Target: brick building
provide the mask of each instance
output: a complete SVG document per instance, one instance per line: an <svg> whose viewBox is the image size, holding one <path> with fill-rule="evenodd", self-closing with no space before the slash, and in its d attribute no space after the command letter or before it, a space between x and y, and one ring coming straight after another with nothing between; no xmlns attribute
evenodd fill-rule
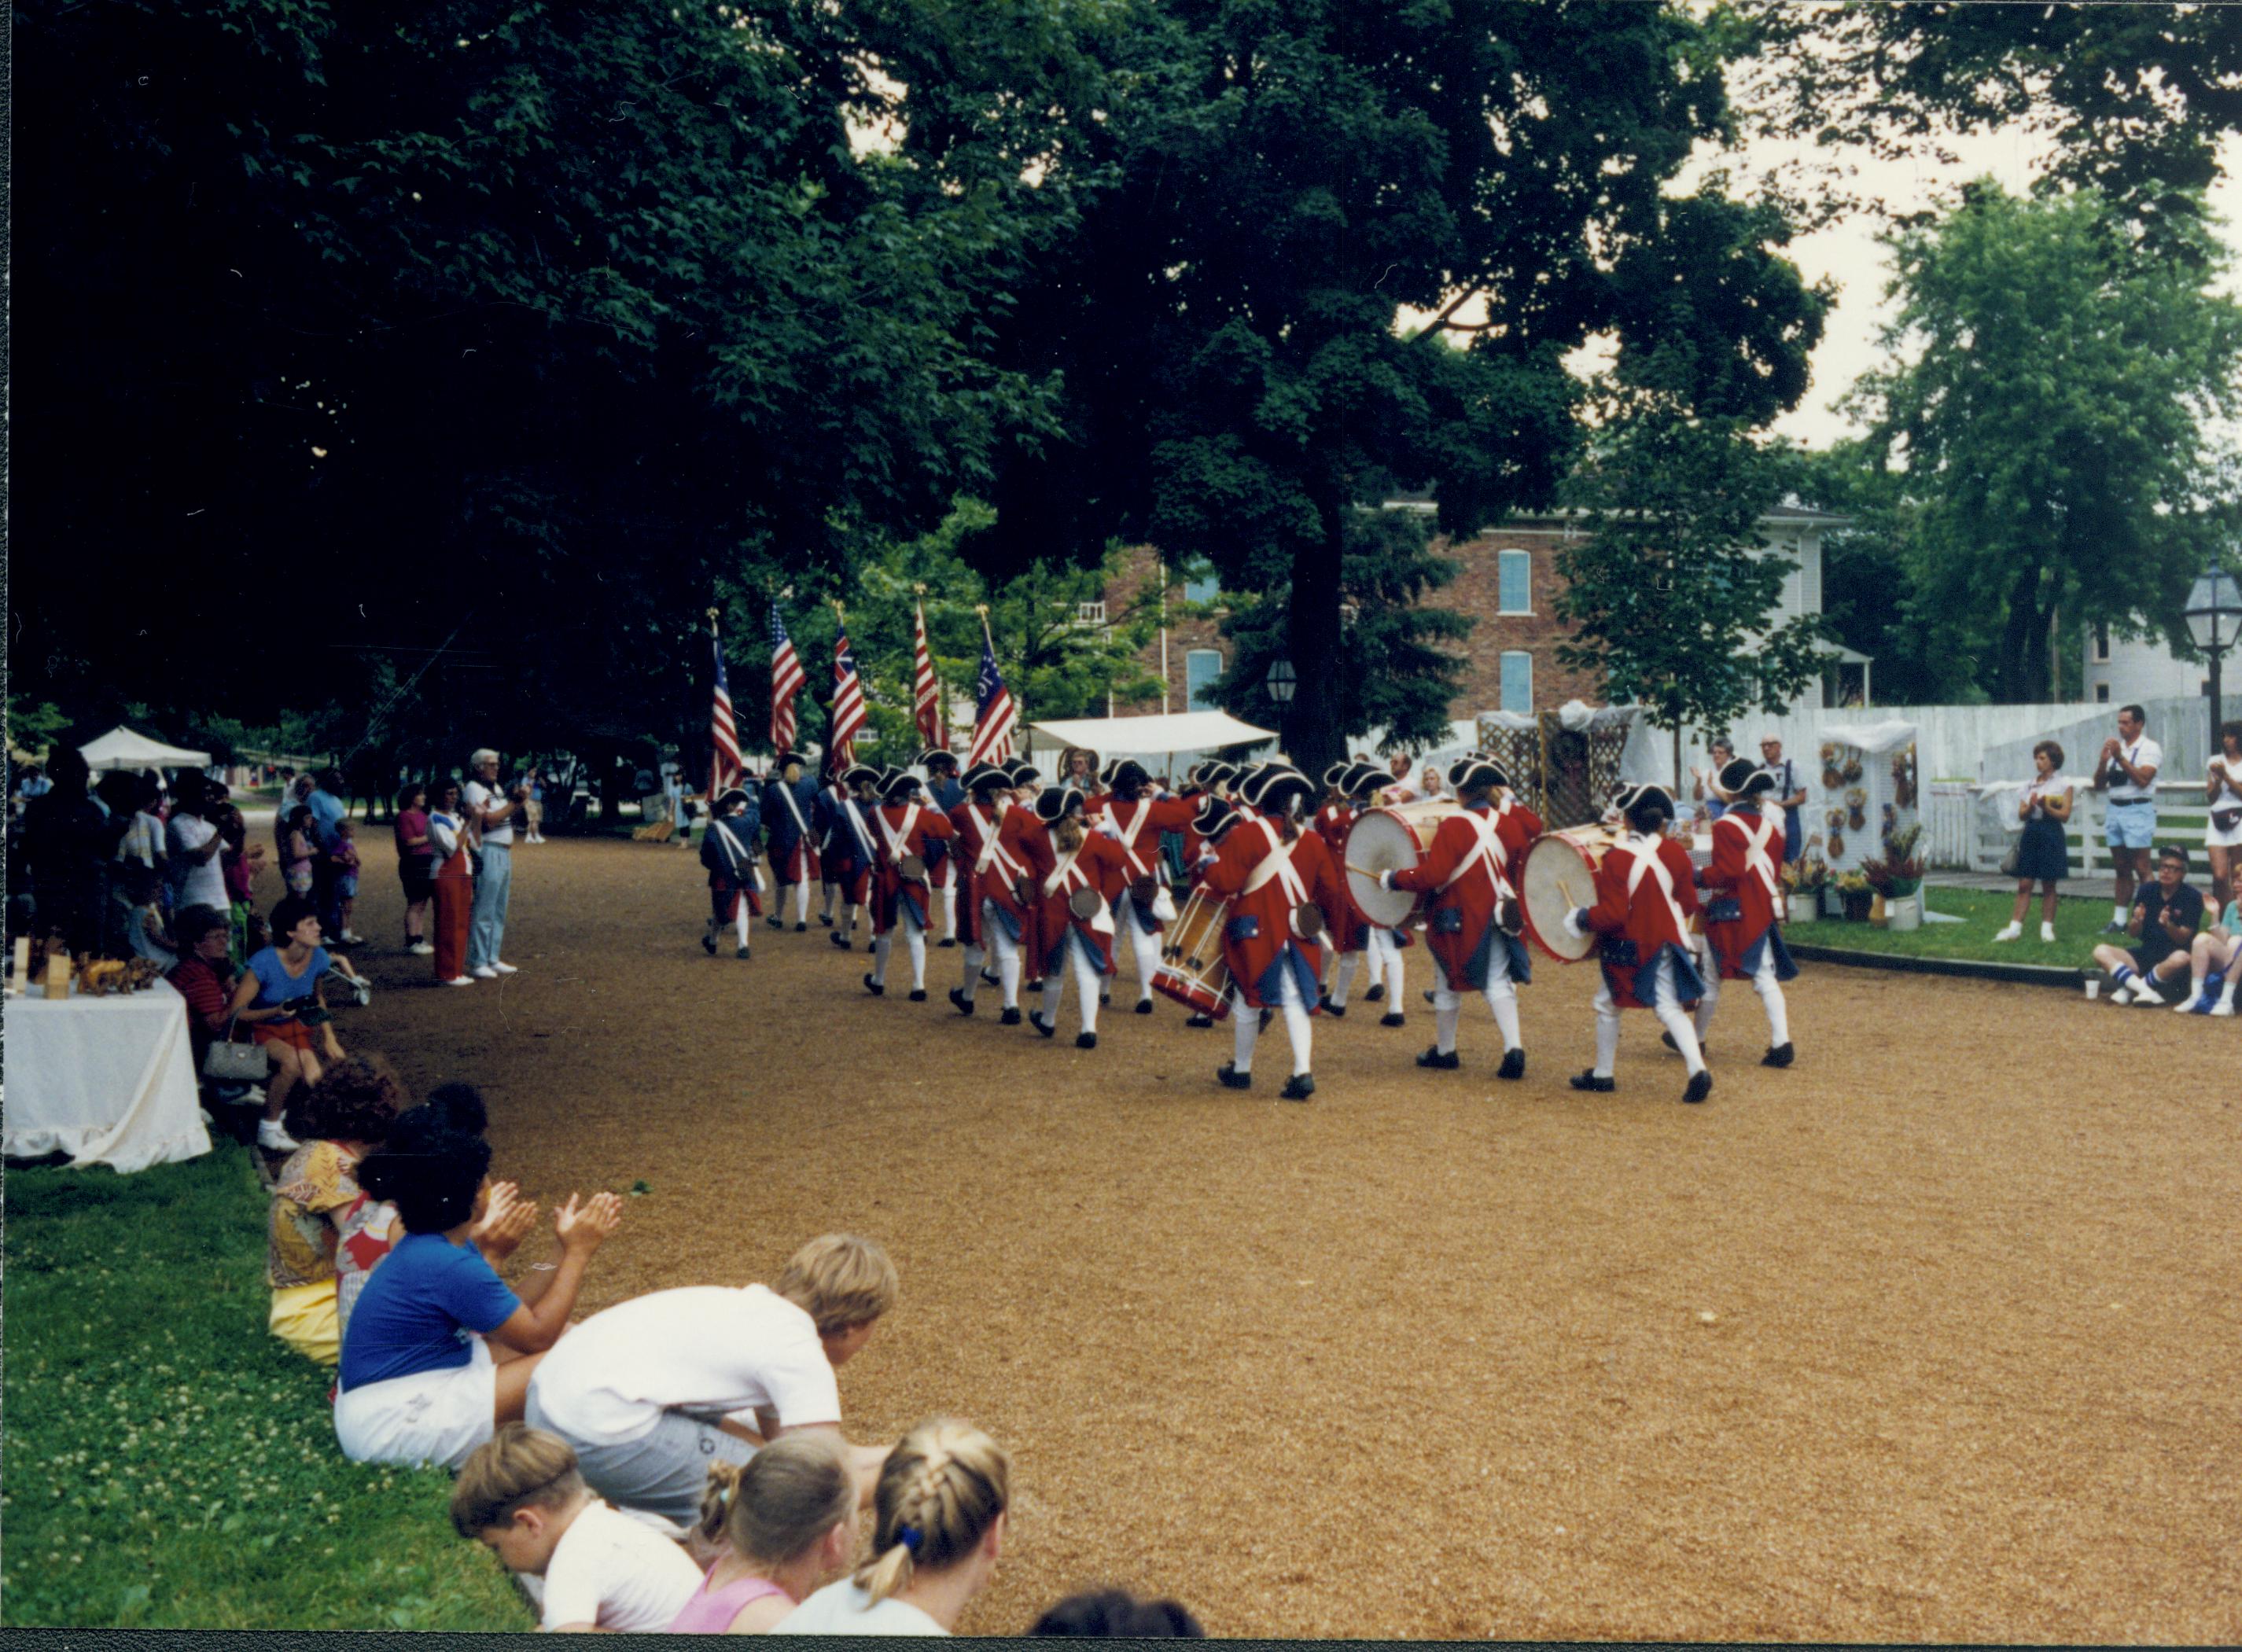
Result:
<svg viewBox="0 0 2242 1652"><path fill-rule="evenodd" d="M1520 517L1463 541L1436 547L1461 565L1456 580L1429 600L1476 621L1459 647L1467 666L1449 715L1461 721L1494 708L1536 714L1578 697L1594 706L1603 700L1599 675L1563 666L1555 652L1568 629L1555 615L1563 581L1555 564L1558 550L1584 532L1575 518L1553 514ZM1148 673L1168 682L1167 701L1116 707L1117 711L1201 708L1206 702L1198 695L1227 668L1231 646L1219 634L1218 619L1186 618L1180 612L1139 655ZM1787 504L1772 509L1760 519L1766 542L1794 557L1775 611L1779 619L1822 612L1822 534L1846 518ZM1131 550L1122 573L1107 591L1107 608L1117 614L1154 581L1165 580L1171 607L1181 608L1178 599L1212 601L1215 583L1164 563L1151 547ZM1855 695L1866 698L1868 661L1851 651L1836 650L1825 682L1810 685L1796 704L1816 708ZM1387 509L1430 510L1422 500L1396 500Z"/></svg>

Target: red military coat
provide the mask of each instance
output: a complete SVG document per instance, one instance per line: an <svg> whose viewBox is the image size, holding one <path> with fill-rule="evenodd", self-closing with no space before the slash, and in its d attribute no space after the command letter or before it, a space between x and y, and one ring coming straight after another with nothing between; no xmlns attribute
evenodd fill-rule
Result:
<svg viewBox="0 0 2242 1652"><path fill-rule="evenodd" d="M1059 854L1044 833L1051 854L1051 864L1042 870L1038 880L1037 930L1043 973L1049 975L1064 967L1063 950L1070 928L1088 944L1100 975L1113 976L1118 904L1128 882L1127 862L1119 846L1097 830L1085 828L1084 842L1071 861L1061 871ZM1073 913L1070 903L1075 890L1090 887L1100 895L1104 903L1096 917L1086 920Z"/></svg>
<svg viewBox="0 0 2242 1652"><path fill-rule="evenodd" d="M1503 934L1496 922L1500 903L1515 898L1509 870L1510 851L1494 809L1484 805L1441 818L1429 849L1416 866L1393 873L1392 887L1425 896L1426 940L1452 989L1475 990L1484 987L1495 947L1507 951L1512 980L1530 980L1530 961L1520 937Z"/></svg>
<svg viewBox="0 0 2242 1652"><path fill-rule="evenodd" d="M969 927L960 919L967 944L987 946L990 937L983 932L982 902L993 903L1015 938L1028 938L1033 927L1033 913L1020 904L1015 892L1015 880L1029 872L1030 863L1024 839L1039 828L1032 813L1006 801L985 807L970 800L950 814L957 830L955 855L961 863L963 908L972 915Z"/></svg>
<svg viewBox="0 0 2242 1652"><path fill-rule="evenodd" d="M1320 837L1340 874L1338 880L1339 899L1326 913L1331 947L1340 954L1362 951L1371 923L1354 900L1344 873L1347 842L1361 810L1352 802L1343 800L1326 804L1314 817L1314 831Z"/></svg>
<svg viewBox="0 0 2242 1652"><path fill-rule="evenodd" d="M1114 845L1123 855L1127 880L1149 879L1164 883L1159 845L1162 832L1171 830L1185 834L1188 853L1194 834L1190 828L1196 813L1196 802L1181 797L1154 799L1148 796L1135 801L1110 800L1106 816L1121 837ZM1139 910L1131 899L1124 913L1151 933L1158 933L1165 927L1147 910Z"/></svg>
<svg viewBox="0 0 2242 1652"><path fill-rule="evenodd" d="M952 838L956 830L950 819L938 809L923 803L883 804L872 811L876 858L872 887L871 916L876 935L893 930L906 903L922 931L929 927L927 886L903 880L899 863L907 855L926 859L931 842Z"/></svg>
<svg viewBox="0 0 2242 1652"><path fill-rule="evenodd" d="M1546 832L1544 822L1535 812L1514 798L1504 798L1494 807L1496 829L1507 856L1504 873L1514 889L1521 881L1525 856L1534 842Z"/></svg>
<svg viewBox="0 0 2242 1652"><path fill-rule="evenodd" d="M1276 1000L1283 970L1292 969L1300 997L1313 1014L1319 1004L1323 946L1300 938L1292 930L1292 907L1302 898L1316 903L1327 915L1346 898L1335 865L1321 837L1312 831L1304 833L1289 846L1296 884L1279 875L1265 879L1257 889L1248 890L1265 858L1286 850L1276 823L1249 817L1240 820L1224 835L1215 860L1200 876L1201 887L1230 904L1222 942L1225 963L1247 1005L1257 1010Z"/></svg>
<svg viewBox="0 0 2242 1652"><path fill-rule="evenodd" d="M1606 854L1594 874L1595 903L1586 918L1587 928L1608 937L1602 972L1615 1003L1621 1008L1648 1007L1649 970L1671 950L1677 993L1684 1004L1693 1004L1702 994L1702 984L1689 959L1688 918L1698 910L1694 867L1683 845L1661 833L1652 838L1633 834ZM1673 893L1669 900L1654 870L1635 878L1636 863L1647 856L1665 869ZM1631 943L1633 961L1614 957L1611 941Z"/></svg>
<svg viewBox="0 0 2242 1652"><path fill-rule="evenodd" d="M1796 974L1776 924L1776 898L1780 885L1779 863L1785 844L1782 820L1769 819L1755 809L1733 806L1712 824L1712 862L1702 876L1706 893L1706 933L1722 979L1748 979L1756 974L1768 947L1775 950L1777 977L1789 980ZM1727 916L1732 902L1736 916Z"/></svg>
<svg viewBox="0 0 2242 1652"><path fill-rule="evenodd" d="M1052 939L1044 933L1043 903L1039 896L1043 880L1054 870L1057 862L1047 828L1030 806L1014 804L1008 808L1000 833L1000 847L1018 861L1030 890L1028 903L1021 904L1008 888L997 902L1003 916L1017 915L1019 942L1030 975L1037 973Z"/></svg>

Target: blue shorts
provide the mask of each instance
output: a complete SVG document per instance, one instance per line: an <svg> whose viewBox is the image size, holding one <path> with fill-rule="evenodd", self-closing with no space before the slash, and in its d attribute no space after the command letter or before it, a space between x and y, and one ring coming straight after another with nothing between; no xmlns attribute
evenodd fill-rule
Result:
<svg viewBox="0 0 2242 1652"><path fill-rule="evenodd" d="M2108 804L2105 820L2105 840L2110 847L2131 850L2145 850L2152 847L2158 816L2153 802L2120 802Z"/></svg>
<svg viewBox="0 0 2242 1652"><path fill-rule="evenodd" d="M359 878L357 873L339 873L335 875L333 887L337 899L353 899L357 897Z"/></svg>

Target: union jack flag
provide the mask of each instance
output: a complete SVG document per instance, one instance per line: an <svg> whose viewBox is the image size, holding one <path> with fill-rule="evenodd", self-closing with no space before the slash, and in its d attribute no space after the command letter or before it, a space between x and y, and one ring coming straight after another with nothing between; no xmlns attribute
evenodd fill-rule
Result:
<svg viewBox="0 0 2242 1652"><path fill-rule="evenodd" d="M775 753L789 750L795 743L796 730L795 700L807 679L782 621L775 598L771 608L770 626L772 648L770 739Z"/></svg>
<svg viewBox="0 0 2242 1652"><path fill-rule="evenodd" d="M945 748L947 744L939 682L931 661L923 612L923 601L915 608L915 635L914 713L917 731L923 744L930 748Z"/></svg>
<svg viewBox="0 0 2242 1652"><path fill-rule="evenodd" d="M984 615L983 621L984 647L977 688L977 708L976 726L967 758L967 765L1008 761L1012 754L1012 739L1017 725L1017 711L998 669Z"/></svg>
<svg viewBox="0 0 2242 1652"><path fill-rule="evenodd" d="M708 800L711 807L725 789L740 782L742 767L720 634L712 618L712 640L715 659L714 695L712 715L713 757Z"/></svg>
<svg viewBox="0 0 2242 1652"><path fill-rule="evenodd" d="M853 741L868 719L857 669L844 628L836 634L834 664L834 693L831 708L830 761L836 773L853 761Z"/></svg>

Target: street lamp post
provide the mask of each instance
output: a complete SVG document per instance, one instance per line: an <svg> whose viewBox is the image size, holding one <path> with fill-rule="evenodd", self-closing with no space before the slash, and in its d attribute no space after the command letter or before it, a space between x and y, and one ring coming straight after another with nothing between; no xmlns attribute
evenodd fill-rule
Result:
<svg viewBox="0 0 2242 1652"><path fill-rule="evenodd" d="M2193 641L2208 657L2209 747L2214 755L2221 749L2219 729L2221 719L2221 666L2223 655L2242 633L2242 588L2214 557L2192 583L2185 613Z"/></svg>
<svg viewBox="0 0 2242 1652"><path fill-rule="evenodd" d="M1269 668L1265 679L1265 684L1272 702L1280 708L1288 706L1294 697L1298 682L1296 670L1287 657L1279 657Z"/></svg>

